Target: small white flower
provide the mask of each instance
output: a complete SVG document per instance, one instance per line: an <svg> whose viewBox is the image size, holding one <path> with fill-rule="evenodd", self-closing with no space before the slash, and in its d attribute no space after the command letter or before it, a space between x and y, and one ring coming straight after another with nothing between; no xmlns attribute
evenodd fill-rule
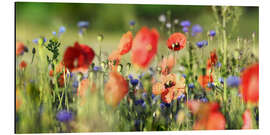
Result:
<svg viewBox="0 0 270 135"><path fill-rule="evenodd" d="M174 24L178 24L179 22L178 18L177 20L176 18L174 21Z"/></svg>
<svg viewBox="0 0 270 135"><path fill-rule="evenodd" d="M168 29L171 28L171 23L167 23L166 26Z"/></svg>
<svg viewBox="0 0 270 135"><path fill-rule="evenodd" d="M159 21L164 23L166 20L166 16L163 14L162 13L159 17Z"/></svg>

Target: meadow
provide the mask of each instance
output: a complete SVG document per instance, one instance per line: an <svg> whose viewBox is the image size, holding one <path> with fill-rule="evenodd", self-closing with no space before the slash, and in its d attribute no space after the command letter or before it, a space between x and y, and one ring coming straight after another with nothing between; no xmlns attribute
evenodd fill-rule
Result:
<svg viewBox="0 0 270 135"><path fill-rule="evenodd" d="M259 49L257 12L248 15L245 7L209 6L197 8L203 11L200 16L186 15L183 20L180 15L168 6L166 11L156 15L141 17L136 17L128 12L121 16L124 20L124 24L114 24L110 27L107 20L101 17L93 22L82 20L58 23L57 19L61 20L61 15L54 18L47 18L48 22L39 23L23 21L28 15L23 16L21 12L16 12L16 45L15 56L16 88L15 123L16 133L44 133L97 132L142 131L172 131L197 130L259 129ZM149 6L149 10L144 10L136 15L141 16L145 12L153 12ZM118 15L118 11L108 10L112 13L111 18ZM17 3L18 10L28 3ZM187 6L181 6L188 10L193 7Z"/></svg>

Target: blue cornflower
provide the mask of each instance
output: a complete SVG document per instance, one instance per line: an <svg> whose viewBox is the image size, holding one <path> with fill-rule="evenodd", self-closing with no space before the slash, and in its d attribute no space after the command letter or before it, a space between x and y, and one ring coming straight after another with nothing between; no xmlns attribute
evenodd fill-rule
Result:
<svg viewBox="0 0 270 135"><path fill-rule="evenodd" d="M215 86L213 82L211 83L209 82L207 86L209 87L207 88L213 88Z"/></svg>
<svg viewBox="0 0 270 135"><path fill-rule="evenodd" d="M34 42L32 43L38 44L38 40L40 39L37 38L31 41Z"/></svg>
<svg viewBox="0 0 270 135"><path fill-rule="evenodd" d="M202 48L204 45L205 44L201 41L197 42L196 45L200 48Z"/></svg>
<svg viewBox="0 0 270 135"><path fill-rule="evenodd" d="M74 73L71 72L70 74L70 78L72 78L74 74Z"/></svg>
<svg viewBox="0 0 270 135"><path fill-rule="evenodd" d="M155 104L160 98L160 96L155 96L154 94L154 97L152 93L152 97L153 101L152 99L152 104Z"/></svg>
<svg viewBox="0 0 270 135"><path fill-rule="evenodd" d="M55 37L57 33L54 31L52 33Z"/></svg>
<svg viewBox="0 0 270 135"><path fill-rule="evenodd" d="M202 97L201 99L200 97L200 101L206 103L204 102L208 102L208 99L206 97Z"/></svg>
<svg viewBox="0 0 270 135"><path fill-rule="evenodd" d="M145 92L142 93L142 98L146 99L147 97L147 93Z"/></svg>
<svg viewBox="0 0 270 135"><path fill-rule="evenodd" d="M140 127L141 120L136 120L135 119L134 124L136 128L137 131L138 129L139 131Z"/></svg>
<svg viewBox="0 0 270 135"><path fill-rule="evenodd" d="M47 38L43 37L42 36L43 42L43 43L47 42Z"/></svg>
<svg viewBox="0 0 270 135"><path fill-rule="evenodd" d="M146 106L146 102L143 102L142 107L145 108Z"/></svg>
<svg viewBox="0 0 270 135"><path fill-rule="evenodd" d="M131 81L133 78L134 77L130 74L129 73L128 77Z"/></svg>
<svg viewBox="0 0 270 135"><path fill-rule="evenodd" d="M131 20L129 23L130 26L134 26L136 24L134 20Z"/></svg>
<svg viewBox="0 0 270 135"><path fill-rule="evenodd" d="M218 68L222 66L223 65L219 62L218 61L216 65Z"/></svg>
<svg viewBox="0 0 270 135"><path fill-rule="evenodd" d="M83 30L81 28L79 31L79 35L83 35Z"/></svg>
<svg viewBox="0 0 270 135"><path fill-rule="evenodd" d="M189 27L191 24L189 20L183 20L185 21L181 21L180 24L182 27Z"/></svg>
<svg viewBox="0 0 270 135"><path fill-rule="evenodd" d="M138 99L140 100L135 100L134 104L137 105L141 105L145 102L144 101L143 99Z"/></svg>
<svg viewBox="0 0 270 135"><path fill-rule="evenodd" d="M35 80L32 80L31 78L30 83L35 83Z"/></svg>
<svg viewBox="0 0 270 135"><path fill-rule="evenodd" d="M101 68L97 66L94 66L93 69L95 72L99 71Z"/></svg>
<svg viewBox="0 0 270 135"><path fill-rule="evenodd" d="M72 112L66 110L63 110L59 111L56 115L56 119L60 122L68 122L72 120L73 119Z"/></svg>
<svg viewBox="0 0 270 135"><path fill-rule="evenodd" d="M170 107L170 104L163 102L161 102L160 105L161 110L165 110L163 109L168 108Z"/></svg>
<svg viewBox="0 0 270 135"><path fill-rule="evenodd" d="M146 73L141 73L138 77L139 79L143 79L142 78L145 74Z"/></svg>
<svg viewBox="0 0 270 135"><path fill-rule="evenodd" d="M139 89L144 89L143 85L141 81L139 81Z"/></svg>
<svg viewBox="0 0 270 135"><path fill-rule="evenodd" d="M88 28L89 24L89 22L87 21L79 21L77 24L78 27L81 28Z"/></svg>
<svg viewBox="0 0 270 135"><path fill-rule="evenodd" d="M185 94L183 94L177 97L177 99L178 101L182 99L185 100L185 96L186 98Z"/></svg>
<svg viewBox="0 0 270 135"><path fill-rule="evenodd" d="M164 103L160 103L160 106L161 110L164 110L166 106L165 105Z"/></svg>
<svg viewBox="0 0 270 135"><path fill-rule="evenodd" d="M153 93L151 97L152 97L153 100L155 97L155 95Z"/></svg>
<svg viewBox="0 0 270 135"><path fill-rule="evenodd" d="M78 88L78 85L79 83L76 79L72 84L73 89L74 88Z"/></svg>
<svg viewBox="0 0 270 135"><path fill-rule="evenodd" d="M42 38L37 38L32 41L32 42L36 44L40 44L43 45L46 41L47 43L47 39L44 37L40 37Z"/></svg>
<svg viewBox="0 0 270 135"><path fill-rule="evenodd" d="M203 41L199 41L195 44L200 48L204 47L202 46L207 46L208 44L209 43L205 40L201 40Z"/></svg>
<svg viewBox="0 0 270 135"><path fill-rule="evenodd" d="M203 32L203 28L198 24L194 24L196 25L193 25L192 30L192 36L194 36L199 33Z"/></svg>
<svg viewBox="0 0 270 135"><path fill-rule="evenodd" d="M227 79L227 85L231 87L235 87L239 86L239 85L241 81L239 77L237 76L229 76Z"/></svg>
<svg viewBox="0 0 270 135"><path fill-rule="evenodd" d="M172 105L168 103L165 103L166 108L167 107L170 107ZM173 104L173 101L172 102Z"/></svg>
<svg viewBox="0 0 270 135"><path fill-rule="evenodd" d="M188 88L191 89L195 88L194 84L193 83L189 83L191 84L188 84Z"/></svg>
<svg viewBox="0 0 270 135"><path fill-rule="evenodd" d="M71 77L70 78L72 77L72 73L69 72L65 75L67 75L67 78Z"/></svg>
<svg viewBox="0 0 270 135"><path fill-rule="evenodd" d="M209 45L208 44L208 41L204 40L202 41L205 46Z"/></svg>
<svg viewBox="0 0 270 135"><path fill-rule="evenodd" d="M44 106L42 102L39 107L39 111L40 115L42 115L44 111Z"/></svg>
<svg viewBox="0 0 270 135"><path fill-rule="evenodd" d="M138 79L133 79L129 81L131 82L130 83L134 86L132 87L138 86L136 85L140 82L139 81Z"/></svg>
<svg viewBox="0 0 270 135"><path fill-rule="evenodd" d="M183 27L182 30L184 32L188 32L189 31L188 27Z"/></svg>
<svg viewBox="0 0 270 135"><path fill-rule="evenodd" d="M63 26L62 25L59 29L59 33L64 33L66 30L67 29Z"/></svg>
<svg viewBox="0 0 270 135"><path fill-rule="evenodd" d="M182 74L182 77L186 78L186 74Z"/></svg>
<svg viewBox="0 0 270 135"><path fill-rule="evenodd" d="M219 79L219 82L222 84L224 84L224 80L221 76Z"/></svg>
<svg viewBox="0 0 270 135"><path fill-rule="evenodd" d="M209 36L214 37L216 34L217 33L213 30L210 30L209 32Z"/></svg>

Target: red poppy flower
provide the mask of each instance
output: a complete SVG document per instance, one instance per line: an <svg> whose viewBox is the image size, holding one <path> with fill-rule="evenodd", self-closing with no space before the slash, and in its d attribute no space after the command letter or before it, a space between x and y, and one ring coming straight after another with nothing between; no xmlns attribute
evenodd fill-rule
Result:
<svg viewBox="0 0 270 135"><path fill-rule="evenodd" d="M73 47L68 47L65 52L64 54L63 63L71 72L75 72L80 71L78 72L83 72L83 73L88 71L88 68L94 58L95 54L93 50L89 46L81 44L80 44L77 42L76 41Z"/></svg>
<svg viewBox="0 0 270 135"><path fill-rule="evenodd" d="M54 73L54 71L52 70L49 71L49 76L52 77L53 77Z"/></svg>
<svg viewBox="0 0 270 135"><path fill-rule="evenodd" d="M59 77L57 79L58 87L62 88L63 86L64 88L65 82L65 78L63 73L61 73Z"/></svg>
<svg viewBox="0 0 270 135"><path fill-rule="evenodd" d="M219 104L215 102L204 103L199 101L193 100L194 101L189 101L187 105L188 105L188 107L191 111L193 114L198 115L196 114L205 115L203 114L205 113L218 111L219 109ZM203 111L204 113L202 113Z"/></svg>
<svg viewBox="0 0 270 135"><path fill-rule="evenodd" d="M95 83L87 79L85 79L81 81L77 91L77 95L83 97L85 96L87 89L88 91L89 87L91 92L95 92L96 88L96 87Z"/></svg>
<svg viewBox="0 0 270 135"><path fill-rule="evenodd" d="M132 47L132 38L133 40L132 34L129 30L126 34L124 34L120 40L120 42L118 46L118 49L120 53L120 55L123 55L129 52Z"/></svg>
<svg viewBox="0 0 270 135"><path fill-rule="evenodd" d="M116 70L117 69L117 65L120 63L121 57L120 52L118 51L113 51L108 58L109 62L109 67L112 69Z"/></svg>
<svg viewBox="0 0 270 135"><path fill-rule="evenodd" d="M193 129L198 130L221 130L225 129L226 123L225 117L223 115L219 110L219 104L214 102L204 103L197 101L192 101L188 102L188 107L195 116L197 120L193 126Z"/></svg>
<svg viewBox="0 0 270 135"><path fill-rule="evenodd" d="M213 66L217 64L218 58L216 53L216 49L214 49L214 50L210 52L210 57L207 62L207 69L209 69L213 67Z"/></svg>
<svg viewBox="0 0 270 135"><path fill-rule="evenodd" d="M21 95L20 91L16 89L16 111L18 111L22 103Z"/></svg>
<svg viewBox="0 0 270 135"><path fill-rule="evenodd" d="M67 72L67 68L65 67L64 66L61 61L55 68L56 75L58 73L64 72L63 71L64 67L65 69L65 75ZM54 72L55 71L51 70L50 69L49 74L52 78L54 76Z"/></svg>
<svg viewBox="0 0 270 135"><path fill-rule="evenodd" d="M19 43L16 43L16 56L23 55L25 51L27 51L28 50L26 46L21 42L17 42Z"/></svg>
<svg viewBox="0 0 270 135"><path fill-rule="evenodd" d="M207 123L205 129L208 130L224 130L226 125L226 121L224 116L221 112L217 111L218 112L211 112L208 117Z"/></svg>
<svg viewBox="0 0 270 135"><path fill-rule="evenodd" d="M128 84L127 82L122 75L115 71L111 71L113 72L110 72L109 79L107 83L106 84L104 94L105 99L106 103L112 106L116 107L125 96L128 92Z"/></svg>
<svg viewBox="0 0 270 135"><path fill-rule="evenodd" d="M152 93L156 95L160 95L161 93L161 98L165 103L169 103L173 100L178 98L177 97L184 93L185 89L185 80L182 76L180 80L177 79L175 74L169 74L167 75L162 75L161 78L161 82L156 82L152 87Z"/></svg>
<svg viewBox="0 0 270 135"><path fill-rule="evenodd" d="M240 91L242 94L245 102L248 102L257 104L259 100L259 63L249 66L251 67L246 68L242 74L241 79L241 84Z"/></svg>
<svg viewBox="0 0 270 135"><path fill-rule="evenodd" d="M162 70L161 69L161 73L165 75L169 73L170 71L171 73L171 71L174 66L176 62L176 60L173 55L171 55L167 58L163 58L162 62L158 65L160 65Z"/></svg>
<svg viewBox="0 0 270 135"><path fill-rule="evenodd" d="M250 110L246 110L243 114L242 116L243 120L243 124L242 129L252 129L252 118Z"/></svg>
<svg viewBox="0 0 270 135"><path fill-rule="evenodd" d="M138 66L142 68L146 68L149 64L157 52L158 46L159 33L158 33L156 29L153 29L151 30L146 27L143 27L136 35L133 41L132 53L132 57L131 58L133 63Z"/></svg>
<svg viewBox="0 0 270 135"><path fill-rule="evenodd" d="M216 49L214 49L214 50L210 52L210 55L211 63L214 65L217 63L218 59L216 52Z"/></svg>
<svg viewBox="0 0 270 135"><path fill-rule="evenodd" d="M23 69L27 67L27 64L24 60L22 61L21 62L19 65L20 68Z"/></svg>
<svg viewBox="0 0 270 135"><path fill-rule="evenodd" d="M213 78L211 74L210 76L208 75L203 75L205 76L202 75L200 77L199 75L198 81L199 83L203 88L207 88L208 83L212 83L213 82Z"/></svg>
<svg viewBox="0 0 270 135"><path fill-rule="evenodd" d="M184 48L186 44L186 38L184 34L177 32L178 33L173 33L169 38L167 41L167 45L169 49L176 51L178 51Z"/></svg>

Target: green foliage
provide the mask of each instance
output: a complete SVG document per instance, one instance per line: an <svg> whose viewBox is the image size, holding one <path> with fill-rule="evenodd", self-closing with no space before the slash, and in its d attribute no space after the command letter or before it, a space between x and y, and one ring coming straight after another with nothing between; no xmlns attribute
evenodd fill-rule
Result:
<svg viewBox="0 0 270 135"><path fill-rule="evenodd" d="M47 49L48 50L52 53L52 57L50 58L47 54L47 61L49 65L52 65L53 70L54 68L54 63L58 62L58 59L57 59L59 55L59 48L61 44L59 41L55 40L51 40L53 39L49 40L49 42L47 46L45 46Z"/></svg>

